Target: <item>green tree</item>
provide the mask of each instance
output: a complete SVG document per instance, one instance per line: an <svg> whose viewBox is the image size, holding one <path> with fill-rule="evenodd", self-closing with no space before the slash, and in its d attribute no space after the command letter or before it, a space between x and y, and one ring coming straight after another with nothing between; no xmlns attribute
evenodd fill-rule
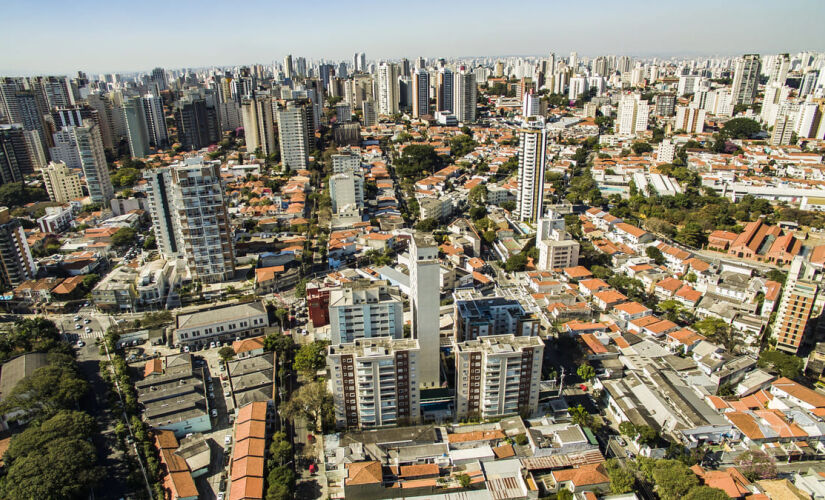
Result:
<svg viewBox="0 0 825 500"><path fill-rule="evenodd" d="M703 485L694 487L684 496L684 500L729 500L730 498L724 490Z"/></svg>
<svg viewBox="0 0 825 500"><path fill-rule="evenodd" d="M660 249L654 246L648 246L645 250L647 257L653 259L656 264L661 265L665 264L666 260Z"/></svg>
<svg viewBox="0 0 825 500"><path fill-rule="evenodd" d="M619 429L620 433L630 438L631 439L635 439L639 434L636 426L632 422L628 421L620 422Z"/></svg>
<svg viewBox="0 0 825 500"><path fill-rule="evenodd" d="M434 218L426 218L416 223L414 227L418 231L427 232L431 232L438 227L438 220Z"/></svg>
<svg viewBox="0 0 825 500"><path fill-rule="evenodd" d="M293 450L288 437L285 432L281 431L273 434L269 450L272 459L279 465L286 465L293 457Z"/></svg>
<svg viewBox="0 0 825 500"><path fill-rule="evenodd" d="M626 468L616 459L608 459L604 465L610 479L610 485L611 493L616 494L622 494L632 491L635 483L635 478L632 472Z"/></svg>
<svg viewBox="0 0 825 500"><path fill-rule="evenodd" d="M645 142L634 142L632 146L633 152L638 155L645 153L652 152L653 148L649 143Z"/></svg>
<svg viewBox="0 0 825 500"><path fill-rule="evenodd" d="M312 343L302 345L295 355L293 363L293 369L300 372L307 378L313 378L315 373L326 366L326 350L328 343L324 341L316 341Z"/></svg>
<svg viewBox="0 0 825 500"><path fill-rule="evenodd" d="M478 144L471 136L462 134L450 140L450 145L451 155L455 158L459 158L464 156L471 152L476 148Z"/></svg>
<svg viewBox="0 0 825 500"><path fill-rule="evenodd" d="M699 485L699 480L692 470L683 463L675 460L658 460L652 472L655 489L661 500L679 500L685 496L692 488Z"/></svg>
<svg viewBox="0 0 825 500"><path fill-rule="evenodd" d="M267 476L267 482L268 486L266 496L266 500L291 500L294 496L294 491L296 479L296 474L292 469L284 465L280 465L271 469Z"/></svg>
<svg viewBox="0 0 825 500"><path fill-rule="evenodd" d="M676 237L676 241L690 247L699 248L704 245L707 240L705 233L701 225L694 222L687 222L678 233Z"/></svg>
<svg viewBox="0 0 825 500"><path fill-rule="evenodd" d="M136 232L133 228L127 227L122 227L113 234L111 238L112 244L117 247L125 247L133 244L136 240Z"/></svg>
<svg viewBox="0 0 825 500"><path fill-rule="evenodd" d="M264 351L275 351L279 359L284 359L290 357L295 345L291 335L275 334L273 335L269 335L264 338Z"/></svg>
<svg viewBox="0 0 825 500"><path fill-rule="evenodd" d="M322 417L326 408L332 405L332 397L327 390L325 383L321 381L303 384L292 396L289 400L281 405L281 412L289 418L301 417L307 420L308 427L317 430L322 421Z"/></svg>
<svg viewBox="0 0 825 500"><path fill-rule="evenodd" d="M754 137L762 131L760 124L756 121L748 118L735 118L725 123L722 129L723 134L728 137L736 139L748 139Z"/></svg>
<svg viewBox="0 0 825 500"><path fill-rule="evenodd" d="M236 353L235 353L234 349L230 346L225 346L218 349L218 354L222 361L225 363L234 357Z"/></svg>
<svg viewBox="0 0 825 500"><path fill-rule="evenodd" d="M657 444L659 437L658 432L654 429L647 425L637 427L638 436L638 440L640 444L646 445L651 447Z"/></svg>
<svg viewBox="0 0 825 500"><path fill-rule="evenodd" d="M88 384L78 376L74 360L67 354L52 353L48 355L49 364L36 369L28 376L19 381L0 405L0 411L5 414L17 411L27 412L27 417L38 416L48 417L63 409L75 408L80 399L88 390Z"/></svg>
<svg viewBox="0 0 825 500"><path fill-rule="evenodd" d="M157 248L156 239L154 234L150 234L144 241L143 248L146 250L152 250Z"/></svg>
<svg viewBox="0 0 825 500"><path fill-rule="evenodd" d="M580 378L585 381L588 382L596 377L595 369L590 365L585 363L579 366L577 370L577 373Z"/></svg>
<svg viewBox="0 0 825 500"><path fill-rule="evenodd" d="M4 459L5 476L0 481L0 498L56 498L84 498L88 496L89 488L101 478L101 470L96 464L97 456L95 448L90 441L94 428L94 419L87 414L75 411L61 411L39 424L32 424L22 432L13 437Z"/></svg>
<svg viewBox="0 0 825 500"><path fill-rule="evenodd" d="M586 427L590 425L592 421L592 417L582 405L579 405L575 407L568 407L568 413L570 414L571 420L574 424L581 425L582 427Z"/></svg>
<svg viewBox="0 0 825 500"><path fill-rule="evenodd" d="M526 270L527 260L527 254L523 251L508 258L505 263L504 267L507 272L518 272Z"/></svg>
<svg viewBox="0 0 825 500"><path fill-rule="evenodd" d="M487 186L484 184L479 184L471 189L468 195L468 201L475 205L480 205L484 204L487 198Z"/></svg>
<svg viewBox="0 0 825 500"><path fill-rule="evenodd" d="M471 479L469 475L463 473L456 476L457 479L462 488L467 488L469 487L471 483Z"/></svg>
<svg viewBox="0 0 825 500"><path fill-rule="evenodd" d="M284 330L286 329L286 320L289 315L289 311L284 308L277 308L274 313L275 316L278 320L281 326L281 329Z"/></svg>
<svg viewBox="0 0 825 500"><path fill-rule="evenodd" d="M296 285L295 290L296 296L304 298L306 297L306 285L308 284L309 280L305 278L301 278Z"/></svg>
<svg viewBox="0 0 825 500"><path fill-rule="evenodd" d="M799 377L802 371L803 363L802 359L796 356L790 355L777 350L763 350L760 354L758 360L758 366L762 368L766 368L779 374L780 376L795 379Z"/></svg>

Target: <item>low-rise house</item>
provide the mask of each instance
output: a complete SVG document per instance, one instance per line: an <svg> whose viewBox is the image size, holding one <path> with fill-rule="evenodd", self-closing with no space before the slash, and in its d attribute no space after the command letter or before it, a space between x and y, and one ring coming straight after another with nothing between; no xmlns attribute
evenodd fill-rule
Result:
<svg viewBox="0 0 825 500"><path fill-rule="evenodd" d="M176 344L184 345L209 343L211 341L227 341L254 336L262 335L269 326L269 318L264 303L257 301L252 302L222 306L191 313L179 314L176 318L176 328L174 334Z"/></svg>

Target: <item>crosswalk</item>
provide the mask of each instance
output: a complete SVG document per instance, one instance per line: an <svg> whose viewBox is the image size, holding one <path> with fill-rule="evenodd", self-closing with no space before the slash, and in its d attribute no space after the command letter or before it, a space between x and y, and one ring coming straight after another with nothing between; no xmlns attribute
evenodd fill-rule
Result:
<svg viewBox="0 0 825 500"><path fill-rule="evenodd" d="M100 338L104 337L103 336L102 332L97 331L87 332L83 331L78 333L79 337L85 339Z"/></svg>

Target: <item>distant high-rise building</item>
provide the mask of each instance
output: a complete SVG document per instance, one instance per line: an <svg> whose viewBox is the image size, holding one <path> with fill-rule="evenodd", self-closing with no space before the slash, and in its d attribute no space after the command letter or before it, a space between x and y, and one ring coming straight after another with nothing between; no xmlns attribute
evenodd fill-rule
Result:
<svg viewBox="0 0 825 500"><path fill-rule="evenodd" d="M706 111L693 104L690 105L690 106L677 106L676 111L676 116L673 128L675 130L683 130L691 134L703 134Z"/></svg>
<svg viewBox="0 0 825 500"><path fill-rule="evenodd" d="M539 218L536 239L536 248L540 251L537 266L539 270L550 270L578 266L580 245L566 230L566 224L563 216L550 209L548 214Z"/></svg>
<svg viewBox="0 0 825 500"><path fill-rule="evenodd" d="M402 58L401 62L400 63L400 76L407 77L412 77L410 61L406 58Z"/></svg>
<svg viewBox="0 0 825 500"><path fill-rule="evenodd" d="M429 79L429 74L426 70L416 69L413 75L413 93L412 112L414 117L419 117L430 114L429 105L429 92L430 88Z"/></svg>
<svg viewBox="0 0 825 500"><path fill-rule="evenodd" d="M785 53L774 56L768 69L768 84L775 83L781 86L785 84L791 63L789 54Z"/></svg>
<svg viewBox="0 0 825 500"><path fill-rule="evenodd" d="M158 91L163 91L168 90L169 86L168 83L168 79L166 71L163 68L157 67L152 70L151 79Z"/></svg>
<svg viewBox="0 0 825 500"><path fill-rule="evenodd" d="M39 146L39 141L28 136L26 130L18 124L0 125L0 184L22 182L25 174L33 173L37 162L32 156L32 146ZM33 140L36 144L30 144Z"/></svg>
<svg viewBox="0 0 825 500"><path fill-rule="evenodd" d="M66 126L52 133L54 146L49 149L49 155L52 160L58 162L65 164L69 169L77 169L81 168L81 163L78 149L72 132L73 126Z"/></svg>
<svg viewBox="0 0 825 500"><path fill-rule="evenodd" d="M79 176L68 168L64 163L60 163L50 162L47 167L42 170L42 174L46 190L51 201L59 203L68 203L69 201L83 197L83 193Z"/></svg>
<svg viewBox="0 0 825 500"><path fill-rule="evenodd" d="M163 256L168 259L184 258L193 278L208 283L225 281L233 277L235 269L233 239L221 185L220 162L205 162L202 157L191 157L172 165L144 172L148 185L149 206L158 248Z"/></svg>
<svg viewBox="0 0 825 500"><path fill-rule="evenodd" d="M386 62L382 62L378 68L378 108L379 114L386 115L392 115L398 113L399 109L398 72L398 67L394 64Z"/></svg>
<svg viewBox="0 0 825 500"><path fill-rule="evenodd" d="M327 364L330 375L330 387L334 400L336 426L340 428L349 427L379 427L395 425L409 425L417 422L420 416L420 389L421 371L415 369L416 365L420 367L421 357L420 341L413 339L394 339L385 337L359 339L351 343L333 344L328 347Z"/></svg>
<svg viewBox="0 0 825 500"><path fill-rule="evenodd" d="M531 93L527 93L523 95L522 106L522 116L526 118L526 117L537 116L540 114L540 98L535 94Z"/></svg>
<svg viewBox="0 0 825 500"><path fill-rule="evenodd" d="M483 419L489 419L513 414L532 415L538 408L539 385L541 378L544 344L538 336L520 337L509 335L494 335L454 344L456 371L456 415L460 417L472 416Z"/></svg>
<svg viewBox="0 0 825 500"><path fill-rule="evenodd" d="M307 106L288 101L286 108L280 108L276 111L277 116L278 130L282 163L292 170L306 169L310 147L307 117L308 110Z"/></svg>
<svg viewBox="0 0 825 500"><path fill-rule="evenodd" d="M744 104L748 105L752 104L757 92L759 77L761 66L761 61L758 54L747 54L736 61L735 65L734 76L731 87L734 104Z"/></svg>
<svg viewBox="0 0 825 500"><path fill-rule="evenodd" d="M292 79L295 77L295 73L293 65L292 55L290 54L284 57L283 69L286 79Z"/></svg>
<svg viewBox="0 0 825 500"><path fill-rule="evenodd" d="M672 163L675 157L676 147L674 143L669 139L663 139L659 144L657 148L657 152L656 159L659 162L668 163Z"/></svg>
<svg viewBox="0 0 825 500"><path fill-rule="evenodd" d="M623 96L618 106L617 115L614 126L617 134L622 135L633 135L647 130L649 115L649 106L646 100L642 100L639 94Z"/></svg>
<svg viewBox="0 0 825 500"><path fill-rule="evenodd" d="M142 98L138 96L123 99L123 113L126 132L132 158L144 158L150 154L150 141L148 128L142 102Z"/></svg>
<svg viewBox="0 0 825 500"><path fill-rule="evenodd" d="M454 103L453 112L460 123L472 123L476 121L477 98L477 91L475 74L462 67L459 72L453 75L454 81Z"/></svg>
<svg viewBox="0 0 825 500"><path fill-rule="evenodd" d="M440 386L440 264L438 258L438 246L432 235L416 234L410 241L410 256L411 260L410 277L410 297L412 317L412 334L418 341L421 348L418 370L419 381L422 388L435 388Z"/></svg>
<svg viewBox="0 0 825 500"><path fill-rule="evenodd" d="M796 354L805 340L811 325L809 324L819 292L819 285L811 274L812 269L807 265L803 257L797 256L792 261L784 287L777 314L774 329L777 340L776 348L789 353Z"/></svg>
<svg viewBox="0 0 825 500"><path fill-rule="evenodd" d="M162 100L159 96L148 94L142 98L143 107L150 145L161 150L169 146L168 135Z"/></svg>
<svg viewBox="0 0 825 500"><path fill-rule="evenodd" d="M769 143L773 146L789 145L793 136L797 112L789 105L784 105L779 109Z"/></svg>
<svg viewBox="0 0 825 500"><path fill-rule="evenodd" d="M673 94L660 94L655 97L655 115L664 117L673 116L675 110L676 96Z"/></svg>
<svg viewBox="0 0 825 500"><path fill-rule="evenodd" d="M36 276L37 268L29 247L25 233L19 221L10 217L10 210L6 207L0 207L0 260L2 264L0 268L0 283L6 288L13 288Z"/></svg>
<svg viewBox="0 0 825 500"><path fill-rule="evenodd" d="M436 95L437 111L444 111L453 112L454 108L454 73L448 68L440 68L438 75L438 80L436 88Z"/></svg>
<svg viewBox="0 0 825 500"><path fill-rule="evenodd" d="M84 125L80 127L70 127L71 132L78 151L84 176L91 200L95 203L102 203L107 206L114 196L114 190L110 179L108 166L99 127L90 120L84 120Z"/></svg>
<svg viewBox="0 0 825 500"><path fill-rule="evenodd" d="M570 81L568 93L568 99L572 101L577 99L588 91L588 80L585 76L576 75L571 78Z"/></svg>
<svg viewBox="0 0 825 500"><path fill-rule="evenodd" d="M333 344L348 343L363 338L382 337L403 338L403 304L399 290L388 285L387 281L372 281L364 279L344 284L341 288L331 290L329 302L330 332L330 339Z"/></svg>
<svg viewBox="0 0 825 500"><path fill-rule="evenodd" d="M547 140L547 132L542 117L529 117L519 130L519 152L518 156L519 162L518 187L519 191L518 206L519 220L531 223L536 223L542 214Z"/></svg>
<svg viewBox="0 0 825 500"><path fill-rule="evenodd" d="M0 78L0 104L4 115L10 124L21 124L24 130L36 132L40 147L44 151L48 151L50 144L49 138L46 134L46 128L43 117L47 115L49 110L45 98L26 87L22 78Z"/></svg>
<svg viewBox="0 0 825 500"><path fill-rule="evenodd" d="M371 127L377 124L377 116L374 103L371 101L366 100L362 102L362 125L365 127Z"/></svg>
<svg viewBox="0 0 825 500"><path fill-rule="evenodd" d="M702 77L698 75L684 75L679 77L679 80L677 88L677 95L681 97L688 94L694 94L698 90Z"/></svg>
<svg viewBox="0 0 825 500"><path fill-rule="evenodd" d="M178 134L178 140L184 150L197 150L218 142L220 138L220 132L216 108L196 93L184 95L175 105L174 113Z"/></svg>
<svg viewBox="0 0 825 500"><path fill-rule="evenodd" d="M276 144L272 97L262 94L248 97L243 99L241 106L247 152L255 152L259 150L262 155L267 156L275 153Z"/></svg>
<svg viewBox="0 0 825 500"><path fill-rule="evenodd" d="M333 213L337 213L355 209L362 209L364 206L364 183L363 176L360 171L351 171L347 172L333 174L330 178L330 194Z"/></svg>

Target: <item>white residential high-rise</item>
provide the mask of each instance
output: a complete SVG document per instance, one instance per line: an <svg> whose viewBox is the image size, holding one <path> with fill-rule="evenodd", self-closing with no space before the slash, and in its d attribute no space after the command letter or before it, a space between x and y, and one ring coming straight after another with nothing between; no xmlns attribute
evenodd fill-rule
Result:
<svg viewBox="0 0 825 500"><path fill-rule="evenodd" d="M734 76L731 87L734 104L752 104L757 92L761 63L760 58L758 54L747 54L736 61L735 66Z"/></svg>
<svg viewBox="0 0 825 500"><path fill-rule="evenodd" d="M330 291L329 307L330 329L330 339L333 344L348 343L363 338L382 337L403 338L403 304L399 290L388 285L387 281L372 281L364 279L353 282L346 283L341 287Z"/></svg>
<svg viewBox="0 0 825 500"><path fill-rule="evenodd" d="M440 387L440 264L438 258L438 245L432 236L423 234L415 234L410 242L410 295L412 318L412 335L419 341L421 349L418 375L422 389Z"/></svg>
<svg viewBox="0 0 825 500"><path fill-rule="evenodd" d="M341 153L332 155L332 170L334 174L350 172L361 172L361 160L359 155L349 151L344 151Z"/></svg>
<svg viewBox="0 0 825 500"><path fill-rule="evenodd" d="M675 157L676 149L675 144L669 139L663 139L658 146L656 160L659 162L672 163Z"/></svg>
<svg viewBox="0 0 825 500"><path fill-rule="evenodd" d="M378 68L378 113L384 115L392 115L398 113L399 109L398 66L392 63L382 62Z"/></svg>
<svg viewBox="0 0 825 500"><path fill-rule="evenodd" d="M275 153L275 134L273 110L273 103L270 95L253 95L242 100L241 108L247 152L254 153L259 150L265 156Z"/></svg>
<svg viewBox="0 0 825 500"><path fill-rule="evenodd" d="M536 237L536 246L539 250L538 269L543 270L550 270L578 266L580 245L566 230L566 224L563 216L550 209L547 215L539 219Z"/></svg>
<svg viewBox="0 0 825 500"><path fill-rule="evenodd" d="M791 63L789 54L785 53L774 56L773 57L769 64L768 72L768 84L775 83L781 86L785 84Z"/></svg>
<svg viewBox="0 0 825 500"><path fill-rule="evenodd" d="M295 73L293 63L292 55L288 54L284 59L283 65L283 69L286 79L292 79L295 77Z"/></svg>
<svg viewBox="0 0 825 500"><path fill-rule="evenodd" d="M233 239L223 195L220 173L220 161L206 163L202 157L197 156L187 158L172 165L143 172L148 184L149 207L158 248L167 261L185 257L187 266L194 279L207 283L221 282L231 278L235 270Z"/></svg>
<svg viewBox="0 0 825 500"><path fill-rule="evenodd" d="M101 135L98 126L90 119L86 119L82 127L71 127L74 141L77 146L83 172L91 201L107 205L114 196L114 192L110 177Z"/></svg>
<svg viewBox="0 0 825 500"><path fill-rule="evenodd" d="M614 126L618 135L633 135L647 130L649 114L650 109L647 101L641 99L639 94L624 95L619 103L617 111L617 117Z"/></svg>
<svg viewBox="0 0 825 500"><path fill-rule="evenodd" d="M569 100L576 100L582 95L586 93L588 89L588 81L586 77L578 75L571 77L570 82L568 96Z"/></svg>
<svg viewBox="0 0 825 500"><path fill-rule="evenodd" d="M169 146L168 135L162 100L159 96L148 94L142 98L143 110L150 144L156 148L161 149L165 148Z"/></svg>
<svg viewBox="0 0 825 500"><path fill-rule="evenodd" d="M73 172L63 163L50 162L48 166L42 170L43 180L50 200L59 203L65 203L83 197L81 182L79 176Z"/></svg>
<svg viewBox="0 0 825 500"><path fill-rule="evenodd" d="M346 172L333 174L330 178L330 194L333 214L346 211L356 208L361 210L364 206L364 181L361 172L357 171Z"/></svg>
<svg viewBox="0 0 825 500"><path fill-rule="evenodd" d="M341 428L348 427L372 427L413 424L418 421L420 414L420 396L419 387L420 375L421 355L419 341L414 339L393 339L386 337L359 339L351 343L333 344L328 347L327 364L330 376L329 387L334 399L336 425Z"/></svg>
<svg viewBox="0 0 825 500"><path fill-rule="evenodd" d="M438 80L436 88L436 111L444 111L453 112L455 99L454 94L454 73L448 68L440 68L438 75Z"/></svg>
<svg viewBox="0 0 825 500"><path fill-rule="evenodd" d="M34 279L37 273L37 266L32 256L25 232L19 220L11 217L8 207L0 207L0 283L6 288L13 288L28 280Z"/></svg>
<svg viewBox="0 0 825 500"><path fill-rule="evenodd" d="M458 417L473 416L483 419L487 419L516 414L531 416L537 409L544 347L544 343L538 336L518 337L511 335L498 335L481 337L454 345L456 365L456 413Z"/></svg>
<svg viewBox="0 0 825 500"><path fill-rule="evenodd" d="M536 116L540 114L540 100L538 96L532 93L525 93L523 98L522 109L522 116L526 118L532 116Z"/></svg>
<svg viewBox="0 0 825 500"><path fill-rule="evenodd" d="M702 77L697 75L683 75L679 77L677 89L677 96L681 97L688 94L695 94L699 87Z"/></svg>
<svg viewBox="0 0 825 500"><path fill-rule="evenodd" d="M307 123L307 107L289 101L286 108L279 108L277 112L278 131L282 163L292 170L306 169L307 165L310 145L309 138L309 131Z"/></svg>
<svg viewBox="0 0 825 500"><path fill-rule="evenodd" d="M797 110L789 105L785 105L780 108L774 126L769 143L773 146L788 145L791 143L792 135L794 131L794 125L796 121Z"/></svg>
<svg viewBox="0 0 825 500"><path fill-rule="evenodd" d="M53 161L64 164L71 169L81 168L81 164L79 154L72 130L73 126L66 126L57 131L52 134L54 146L49 148L50 157Z"/></svg>
<svg viewBox="0 0 825 500"><path fill-rule="evenodd" d="M476 119L477 97L476 77L474 73L468 71L462 66L458 73L454 74L454 104L453 111L459 123L473 123Z"/></svg>
<svg viewBox="0 0 825 500"><path fill-rule="evenodd" d="M676 116L673 128L675 130L684 130L688 133L693 134L703 134L706 111L693 104L689 106L677 106L676 111Z"/></svg>
<svg viewBox="0 0 825 500"><path fill-rule="evenodd" d="M776 83L772 83L765 86L764 96L760 113L760 119L764 122L766 127L773 127L776 121L778 113L780 108L787 103L791 93L792 88Z"/></svg>
<svg viewBox="0 0 825 500"><path fill-rule="evenodd" d="M122 121L124 126L130 149L131 156L134 158L145 158L150 152L150 140L142 98L138 96L123 99L122 104Z"/></svg>
<svg viewBox="0 0 825 500"><path fill-rule="evenodd" d="M547 133L543 118L539 117L529 117L519 130L519 159L518 206L519 220L535 224L542 214L547 140Z"/></svg>
<svg viewBox="0 0 825 500"><path fill-rule="evenodd" d="M825 104L814 102L811 95L801 105L795 129L799 138L819 138L818 133L824 123L823 118L823 110L825 110Z"/></svg>
<svg viewBox="0 0 825 500"><path fill-rule="evenodd" d="M414 117L420 117L430 114L429 105L429 97L430 83L429 72L425 69L416 69L413 74L413 91L412 112Z"/></svg>

